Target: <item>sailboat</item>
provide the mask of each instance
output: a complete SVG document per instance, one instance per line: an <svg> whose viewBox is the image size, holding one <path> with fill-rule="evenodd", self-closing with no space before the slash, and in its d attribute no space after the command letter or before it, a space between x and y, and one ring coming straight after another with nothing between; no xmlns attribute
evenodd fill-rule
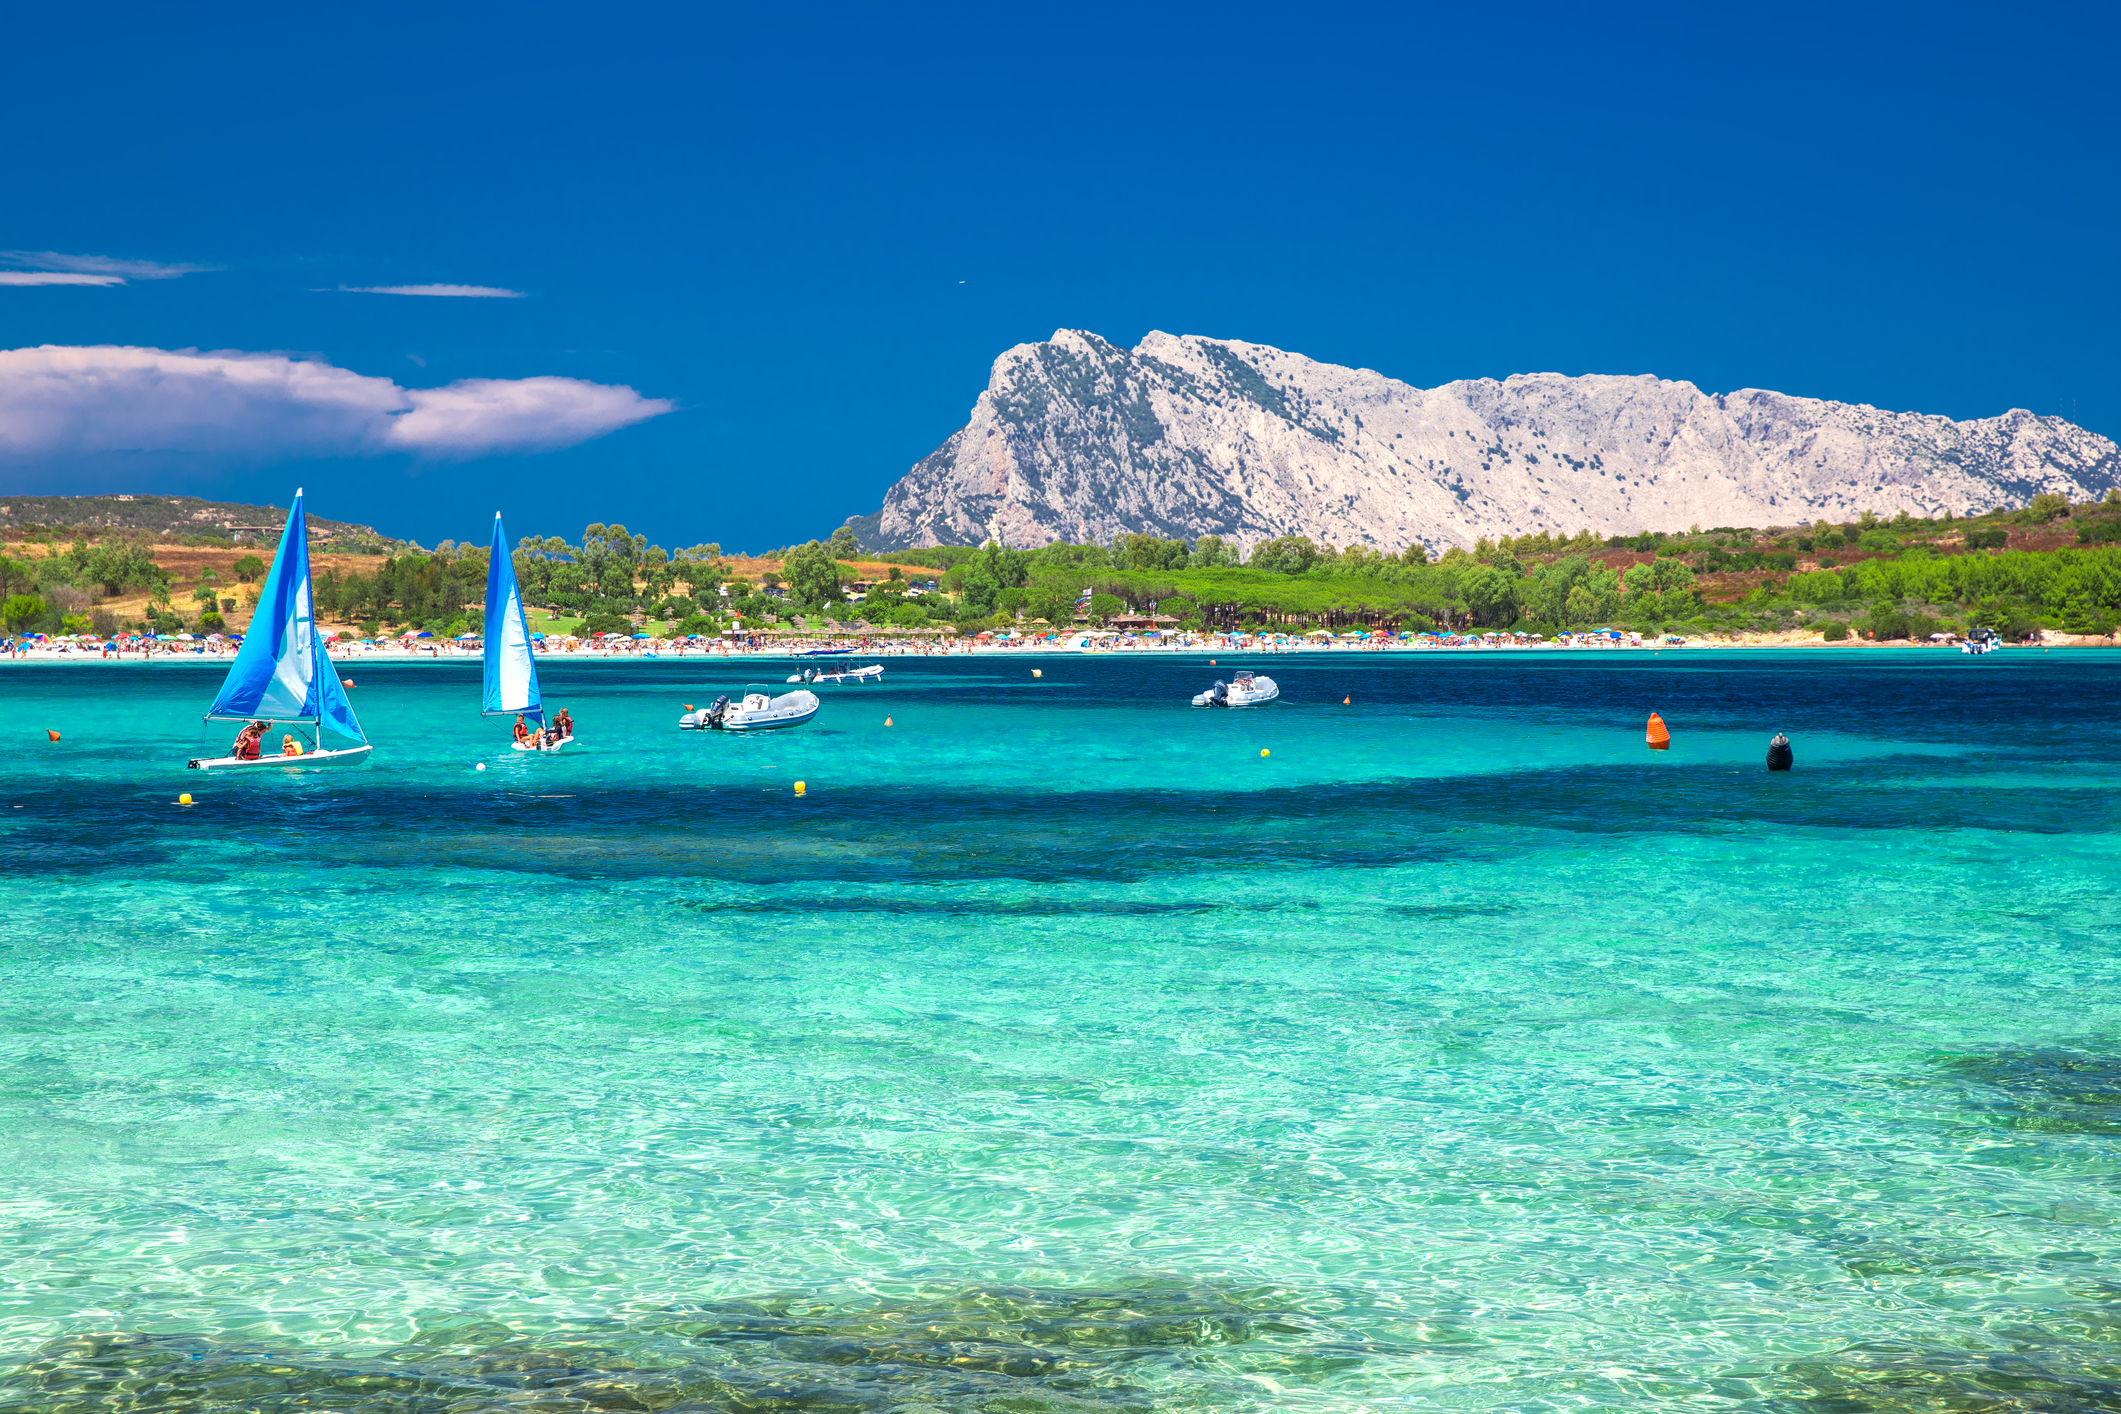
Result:
<svg viewBox="0 0 2121 1414"><path fill-rule="evenodd" d="M284 754L268 741L253 742L253 754L195 758L187 766L202 770L310 769L365 764L372 752L314 622L303 492L298 488L248 631L216 699L206 715L206 721L258 721L270 726L290 726L303 733L307 743L300 755ZM326 747L326 730L354 744Z"/></svg>
<svg viewBox="0 0 2121 1414"><path fill-rule="evenodd" d="M544 728L545 719L527 619L513 570L512 557L500 512L496 513L490 550L485 609L482 716L523 716L534 728ZM555 737L534 731L532 740L515 742L514 750L555 752L574 742L571 734Z"/></svg>

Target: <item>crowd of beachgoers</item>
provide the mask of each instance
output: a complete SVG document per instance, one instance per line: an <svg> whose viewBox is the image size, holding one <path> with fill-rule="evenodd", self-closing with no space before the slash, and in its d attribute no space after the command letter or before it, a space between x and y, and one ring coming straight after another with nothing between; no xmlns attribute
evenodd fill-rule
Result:
<svg viewBox="0 0 2121 1414"><path fill-rule="evenodd" d="M1000 631L958 636L725 634L718 636L658 637L642 633L597 636L534 635L537 656L648 659L707 657L783 658L846 653L882 656L937 656L1020 652L1111 653L1229 652L1234 653L1403 652L1499 649L1557 650L1759 646L1804 646L1804 635L1746 635L1740 638L1645 634L1612 629L1546 636L1505 632L1429 633L1318 630L1296 634L1079 631L1067 634ZM232 657L241 646L242 634L201 635L24 635L0 641L0 654L8 660L180 661ZM327 640L332 657L341 661L384 660L479 659L485 647L476 634L444 639L420 632L395 637ZM1956 647L1956 638L1941 634L1937 643L1912 646Z"/></svg>

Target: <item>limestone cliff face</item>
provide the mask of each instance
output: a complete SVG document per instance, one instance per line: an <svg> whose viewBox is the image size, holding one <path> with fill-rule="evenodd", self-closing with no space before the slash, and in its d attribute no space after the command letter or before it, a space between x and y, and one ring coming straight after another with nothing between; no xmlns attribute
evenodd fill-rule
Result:
<svg viewBox="0 0 2121 1414"><path fill-rule="evenodd" d="M1000 540L1012 546L1108 540L1121 531L1233 537L1247 544L1286 533L1395 550L1417 540L1437 549L1491 535L1592 528L1603 534L1717 525L1790 526L1811 519L1850 520L1862 511L1967 514L2057 491L2079 501L2102 494L2121 478L2121 453L2113 442L2065 421L2020 410L1969 422L1745 389L1722 395L1650 376L1532 374L1456 382L1431 390L1256 344L1152 332L1131 352L1083 331L1065 331L1002 353L966 424L890 489L879 512L851 521L864 544L879 549Z"/></svg>

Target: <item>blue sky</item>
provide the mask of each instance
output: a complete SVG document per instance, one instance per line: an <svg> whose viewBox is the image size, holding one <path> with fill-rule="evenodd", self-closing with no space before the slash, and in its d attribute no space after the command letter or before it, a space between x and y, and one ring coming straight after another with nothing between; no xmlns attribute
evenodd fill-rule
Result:
<svg viewBox="0 0 2121 1414"><path fill-rule="evenodd" d="M305 482L313 512L423 539L480 538L496 507L524 534L617 519L663 543L761 548L829 533L958 427L1003 348L1075 326L1130 345L1149 329L1256 340L1422 384L1527 371L1640 373L1973 417L2022 406L2121 435L2114 7L1221 6L370 6L16 6L1 51L0 350L116 345L247 357L0 355L0 491L173 491L277 503ZM438 285L518 292L522 298L352 292Z"/></svg>

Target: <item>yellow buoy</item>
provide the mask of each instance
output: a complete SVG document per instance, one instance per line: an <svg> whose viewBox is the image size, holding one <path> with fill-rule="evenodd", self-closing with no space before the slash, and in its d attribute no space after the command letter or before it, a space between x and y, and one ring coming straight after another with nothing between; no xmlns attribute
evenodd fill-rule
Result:
<svg viewBox="0 0 2121 1414"><path fill-rule="evenodd" d="M1034 668L1032 671L1032 675L1034 678L1038 678L1042 677L1042 670Z"/></svg>
<svg viewBox="0 0 2121 1414"><path fill-rule="evenodd" d="M1263 758L1267 758L1270 754L1268 749L1262 748L1259 755Z"/></svg>
<svg viewBox="0 0 2121 1414"><path fill-rule="evenodd" d="M189 806L193 804L193 797L188 793L181 793L177 802L181 806Z"/></svg>
<svg viewBox="0 0 2121 1414"><path fill-rule="evenodd" d="M799 780L794 783L794 791L796 795L801 796L806 793L806 781Z"/></svg>

